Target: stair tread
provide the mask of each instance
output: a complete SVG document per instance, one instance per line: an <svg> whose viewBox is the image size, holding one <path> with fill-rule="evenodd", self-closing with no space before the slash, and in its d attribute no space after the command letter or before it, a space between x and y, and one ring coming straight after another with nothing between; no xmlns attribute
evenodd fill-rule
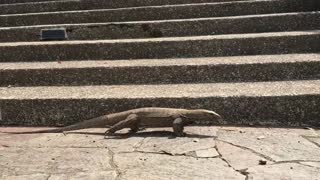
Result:
<svg viewBox="0 0 320 180"><path fill-rule="evenodd" d="M305 80L303 81L285 81L263 82L230 83L213 83L191 84L150 85L121 85L99 86L73 86L63 87L53 86L31 87L0 87L0 100L21 99L115 99L122 98L120 99L153 98L193 98L216 97L255 97L278 96L288 96L311 95L320 95L320 80Z"/></svg>
<svg viewBox="0 0 320 180"><path fill-rule="evenodd" d="M311 53L309 54L291 54L269 55L238 56L214 57L192 58L180 58L158 59L147 59L125 60L100 60L96 61L92 60L84 61L73 61L51 62L24 62L4 63L0 63L0 71L11 70L53 69L68 69L91 68L110 68L133 67L141 67L164 66L197 66L208 65L212 66L219 65L235 65L254 64L283 63L320 62L320 54Z"/></svg>

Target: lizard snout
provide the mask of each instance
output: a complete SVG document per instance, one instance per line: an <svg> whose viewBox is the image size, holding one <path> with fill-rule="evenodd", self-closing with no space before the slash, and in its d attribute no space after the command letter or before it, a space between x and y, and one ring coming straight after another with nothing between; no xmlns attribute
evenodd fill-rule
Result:
<svg viewBox="0 0 320 180"><path fill-rule="evenodd" d="M213 116L215 118L222 119L222 117L217 113L213 111L208 111L207 113L211 115L209 116Z"/></svg>

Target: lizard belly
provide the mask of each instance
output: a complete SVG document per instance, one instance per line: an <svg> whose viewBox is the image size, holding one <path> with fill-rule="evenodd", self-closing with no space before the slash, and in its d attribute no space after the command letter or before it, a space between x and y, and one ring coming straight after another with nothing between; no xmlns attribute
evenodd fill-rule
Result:
<svg viewBox="0 0 320 180"><path fill-rule="evenodd" d="M142 118L140 121L140 126L143 127L172 127L173 121L173 119L172 118L164 117L150 117L146 118Z"/></svg>

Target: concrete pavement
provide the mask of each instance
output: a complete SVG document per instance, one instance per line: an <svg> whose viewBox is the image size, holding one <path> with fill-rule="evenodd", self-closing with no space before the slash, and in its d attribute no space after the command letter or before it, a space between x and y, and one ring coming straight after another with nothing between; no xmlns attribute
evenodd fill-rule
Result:
<svg viewBox="0 0 320 180"><path fill-rule="evenodd" d="M312 129L258 128L238 127L186 127L187 136L182 138L173 138L171 129L148 129L130 137L110 137L105 140L103 134L106 129L98 129L80 130L66 135L60 134L42 134L16 135L0 133L0 179L47 179L51 180L62 179L116 179L120 180L129 179L201 179L247 179L279 179L315 180L320 179L320 131ZM35 128L9 128L1 127L0 132L25 131L35 130Z"/></svg>

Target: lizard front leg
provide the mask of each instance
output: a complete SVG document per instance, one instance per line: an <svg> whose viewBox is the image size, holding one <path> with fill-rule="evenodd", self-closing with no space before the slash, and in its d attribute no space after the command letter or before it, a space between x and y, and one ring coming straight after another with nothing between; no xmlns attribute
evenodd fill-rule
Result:
<svg viewBox="0 0 320 180"><path fill-rule="evenodd" d="M133 114L129 115L126 119L119 122L109 128L105 133L106 137L107 135L111 135L117 131L122 129L125 128L129 127L130 128L133 130L137 129L139 124L139 120L137 115L136 114Z"/></svg>
<svg viewBox="0 0 320 180"><path fill-rule="evenodd" d="M184 127L185 122L184 122L183 118L179 117L180 118L176 118L173 122L173 130L175 134L177 137L181 137L185 136L184 131L183 133Z"/></svg>

